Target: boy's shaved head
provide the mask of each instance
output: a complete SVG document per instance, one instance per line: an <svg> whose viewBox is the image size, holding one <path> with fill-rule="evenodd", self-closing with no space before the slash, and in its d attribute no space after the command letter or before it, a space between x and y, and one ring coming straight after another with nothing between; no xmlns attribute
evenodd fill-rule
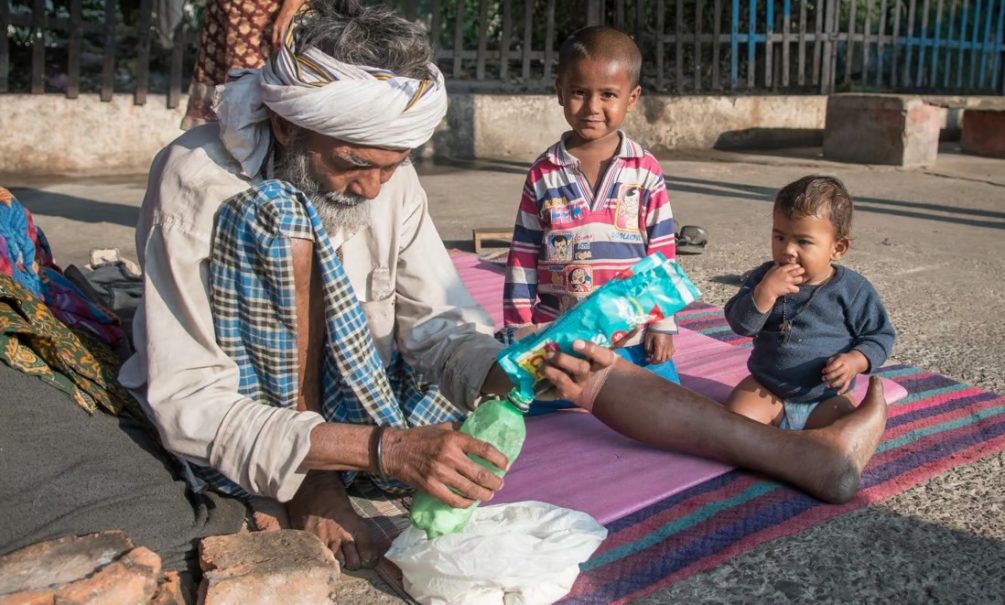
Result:
<svg viewBox="0 0 1005 605"><path fill-rule="evenodd" d="M559 50L558 77L561 78L567 66L580 59L604 59L623 63L626 69L632 86L638 85L642 61L641 53L632 38L617 29L606 26L590 26L577 31L564 41Z"/></svg>

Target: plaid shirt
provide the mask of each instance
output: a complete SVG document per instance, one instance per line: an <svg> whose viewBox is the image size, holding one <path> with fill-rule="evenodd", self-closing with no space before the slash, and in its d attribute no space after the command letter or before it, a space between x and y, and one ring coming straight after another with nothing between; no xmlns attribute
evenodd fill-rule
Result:
<svg viewBox="0 0 1005 605"><path fill-rule="evenodd" d="M219 210L212 247L210 275L211 299L217 342L240 368L240 393L268 405L295 408L297 402L298 360L292 239L312 240L321 275L326 322L326 339L322 369L322 415L328 422L377 425L405 428L461 419L467 414L441 395L437 386L426 383L395 352L389 367L385 368L368 328L366 318L316 210L306 196L285 182L271 179L227 200ZM246 495L237 485L207 467L197 467L201 476L224 492ZM400 491L406 487L397 481L376 481L383 490ZM342 473L347 485L357 473Z"/></svg>

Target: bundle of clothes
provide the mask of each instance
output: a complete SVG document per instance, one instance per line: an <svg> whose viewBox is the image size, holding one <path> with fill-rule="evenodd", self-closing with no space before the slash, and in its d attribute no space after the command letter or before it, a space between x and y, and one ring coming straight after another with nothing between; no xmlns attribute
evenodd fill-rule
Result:
<svg viewBox="0 0 1005 605"><path fill-rule="evenodd" d="M65 392L79 405L91 414L100 408L110 414L144 418L136 402L118 383L117 378L121 357L115 352L127 349L128 339L119 318L85 290L88 285L70 279L54 261L50 247L43 232L34 223L31 213L6 189L0 187L0 359L13 368L33 376Z"/></svg>

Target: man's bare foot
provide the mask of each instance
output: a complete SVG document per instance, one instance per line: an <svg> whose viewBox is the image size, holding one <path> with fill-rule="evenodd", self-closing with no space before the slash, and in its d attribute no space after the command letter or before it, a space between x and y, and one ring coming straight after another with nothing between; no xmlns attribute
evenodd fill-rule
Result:
<svg viewBox="0 0 1005 605"><path fill-rule="evenodd" d="M292 500L286 505L292 526L313 533L331 550L342 565L349 570L374 567L390 546L390 542L355 512L340 478L337 473L312 471Z"/></svg>
<svg viewBox="0 0 1005 605"><path fill-rule="evenodd" d="M867 394L855 410L824 428L804 432L813 436L826 446L824 451L819 452L820 458L817 462L819 470L819 480L803 487L814 496L831 503L843 503L849 501L857 491L863 470L875 452L884 432L887 418L887 406L880 378L873 376L870 380Z"/></svg>
<svg viewBox="0 0 1005 605"><path fill-rule="evenodd" d="M255 531L276 531L282 529L288 529L290 524L285 505L273 499L262 497L253 497L249 499L249 505L252 510L252 518Z"/></svg>

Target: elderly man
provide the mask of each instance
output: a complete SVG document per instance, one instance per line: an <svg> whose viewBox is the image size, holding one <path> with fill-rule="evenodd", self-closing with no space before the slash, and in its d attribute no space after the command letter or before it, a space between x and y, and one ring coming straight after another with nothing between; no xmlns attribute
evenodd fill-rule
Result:
<svg viewBox="0 0 1005 605"><path fill-rule="evenodd" d="M427 210L426 198L408 158L412 149L428 140L446 111L446 92L422 29L380 8L322 0L287 35L285 45L262 70L246 71L225 87L218 103L219 124L194 128L161 152L153 163L136 237L138 255L145 270L145 292L133 326L137 354L124 364L119 380L137 397L160 432L164 445L188 464L193 482L289 502L290 521L319 535L351 567L375 562L379 551L348 503L342 483L332 471L366 471L402 480L458 507L490 497L501 481L468 458L470 452L505 467L507 459L490 446L438 423L462 418L483 391L501 392L507 385L493 363L499 345L493 340L491 321L461 285ZM268 235L282 248L273 267L286 275L266 276L266 281L286 279L297 299L287 320L295 330L293 388L280 387L290 406L246 387L249 377L269 368L238 363L219 332L218 283L211 283L222 226L216 224L224 201L246 192L254 199L270 176L291 184L269 201L294 201L285 207L287 223ZM363 348L373 341L381 357L368 356L342 376L338 367L323 394L319 376L328 375L327 354L345 343L346 333L324 323L346 314ZM360 299L349 311L326 304L333 289ZM306 206L315 208L323 226L311 222ZM352 407L338 398L349 390ZM252 261L241 270L263 270ZM394 427L375 432L377 423Z"/></svg>
<svg viewBox="0 0 1005 605"><path fill-rule="evenodd" d="M422 29L382 9L350 1L312 0L311 9L287 32L282 49L261 69L241 73L223 89L217 109L221 124L192 129L160 153L153 164L137 234L138 255L145 268L145 293L133 326L137 354L124 365L119 379L137 398L160 432L164 445L184 461L191 482L234 494L265 496L286 503L292 523L315 533L351 567L373 564L383 550L350 507L344 486L360 471L369 473L383 488L420 487L454 507L489 499L502 482L467 457L473 453L501 467L509 462L494 447L452 430L449 422L463 417L483 393L503 393L510 387L494 362L499 346L491 337L491 322L463 288L429 216L424 194L407 156L428 139L445 112L446 94ZM581 352L593 362L560 354L551 359L548 375L564 396L575 399L617 430L655 446L675 448L757 468L833 501L850 497L884 427L886 406L875 384L863 408L827 430L786 433L728 412L713 402L648 373L638 374L589 347Z"/></svg>

